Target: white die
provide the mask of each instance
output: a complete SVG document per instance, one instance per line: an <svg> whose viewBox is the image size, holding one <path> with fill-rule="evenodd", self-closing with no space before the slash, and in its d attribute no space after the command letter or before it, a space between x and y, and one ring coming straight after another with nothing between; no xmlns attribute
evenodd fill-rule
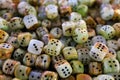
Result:
<svg viewBox="0 0 120 80"><path fill-rule="evenodd" d="M58 7L56 5L52 4L51 4L47 6L46 6L45 10L48 18L51 19L55 19L58 15Z"/></svg>
<svg viewBox="0 0 120 80"><path fill-rule="evenodd" d="M81 19L82 20L80 20L75 23L75 27L78 28L87 29L87 26L85 21Z"/></svg>
<svg viewBox="0 0 120 80"><path fill-rule="evenodd" d="M77 6L78 4L78 0L68 0L68 4L71 6Z"/></svg>
<svg viewBox="0 0 120 80"><path fill-rule="evenodd" d="M106 55L109 51L107 46L104 44L100 42L96 42L92 48L91 49L89 54L91 58L97 61L102 61Z"/></svg>
<svg viewBox="0 0 120 80"><path fill-rule="evenodd" d="M33 54L39 55L41 53L42 49L42 48L44 45L45 44L41 41L34 39L32 39L29 44L28 49L27 48L28 52L29 52Z"/></svg>
<svg viewBox="0 0 120 80"><path fill-rule="evenodd" d="M101 75L97 76L98 77L94 80L114 80L114 78L112 76L108 75Z"/></svg>
<svg viewBox="0 0 120 80"><path fill-rule="evenodd" d="M56 70L61 78L66 78L71 75L72 71L72 67L71 66L66 60L62 60L62 61L57 62L54 66Z"/></svg>
<svg viewBox="0 0 120 80"><path fill-rule="evenodd" d="M70 20L73 21L78 21L82 19L81 15L80 14L76 12L72 12L70 15Z"/></svg>
<svg viewBox="0 0 120 80"><path fill-rule="evenodd" d="M39 24L36 16L29 14L31 15L26 15L23 19L23 21L27 29L36 29L38 27L38 23Z"/></svg>

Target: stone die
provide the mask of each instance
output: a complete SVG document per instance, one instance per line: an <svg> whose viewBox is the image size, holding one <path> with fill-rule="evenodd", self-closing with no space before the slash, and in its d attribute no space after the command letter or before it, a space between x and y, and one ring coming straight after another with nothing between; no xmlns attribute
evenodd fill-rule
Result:
<svg viewBox="0 0 120 80"><path fill-rule="evenodd" d="M64 60L64 58L62 54L60 54L56 56L52 56L52 63L54 64L62 60Z"/></svg>
<svg viewBox="0 0 120 80"><path fill-rule="evenodd" d="M41 79L39 80L58 80L58 74L52 71L44 71L41 76Z"/></svg>
<svg viewBox="0 0 120 80"><path fill-rule="evenodd" d="M91 49L89 54L91 58L95 60L96 61L102 61L108 52L109 51L107 46L104 44L100 42L96 42L92 48Z"/></svg>
<svg viewBox="0 0 120 80"><path fill-rule="evenodd" d="M92 75L97 75L102 74L102 64L97 62L90 62L89 67L89 73Z"/></svg>
<svg viewBox="0 0 120 80"><path fill-rule="evenodd" d="M58 62L54 65L54 66L56 70L61 78L66 78L70 76L72 72L72 68L70 64L65 60L63 60Z"/></svg>
<svg viewBox="0 0 120 80"><path fill-rule="evenodd" d="M70 61L70 64L73 70L73 74L84 73L84 65L78 60L74 60Z"/></svg>
<svg viewBox="0 0 120 80"><path fill-rule="evenodd" d="M118 60L114 58L105 58L103 61L103 72L106 73L116 73L114 72L118 73L120 70L120 66Z"/></svg>
<svg viewBox="0 0 120 80"><path fill-rule="evenodd" d="M11 58L11 56L13 52L14 48L11 44L5 43L1 43L0 46L0 59L4 60L5 59Z"/></svg>
<svg viewBox="0 0 120 80"><path fill-rule="evenodd" d="M114 80L114 78L112 76L104 74L100 75L99 74L95 80Z"/></svg>
<svg viewBox="0 0 120 80"><path fill-rule="evenodd" d="M30 41L32 38L32 34L28 32L24 32L26 33L22 33L18 34L17 38L19 45L23 47L27 47L28 46Z"/></svg>
<svg viewBox="0 0 120 80"><path fill-rule="evenodd" d="M19 48L15 50L13 54L13 59L18 61L23 62L23 59L26 53L26 50L22 49L23 48Z"/></svg>
<svg viewBox="0 0 120 80"><path fill-rule="evenodd" d="M28 52L29 52L33 54L39 55L40 54L41 54L43 46L44 46L44 43L41 41L35 39L31 39L29 45L28 46L28 50L27 48Z"/></svg>
<svg viewBox="0 0 120 80"><path fill-rule="evenodd" d="M23 59L23 61L24 65L25 65L30 67L35 66L35 62L36 62L37 55L29 53L26 53Z"/></svg>
<svg viewBox="0 0 120 80"><path fill-rule="evenodd" d="M2 30L0 30L0 43L6 42L9 36L8 33Z"/></svg>
<svg viewBox="0 0 120 80"><path fill-rule="evenodd" d="M79 48L78 50L77 48L78 58L79 62L80 61L85 65L90 63L91 59L90 55L89 57L89 51L90 53L89 49L85 48Z"/></svg>
<svg viewBox="0 0 120 80"><path fill-rule="evenodd" d="M63 46L62 42L60 40L54 39L50 39L48 43L44 48L45 53L46 53L52 56L56 56L59 55Z"/></svg>
<svg viewBox="0 0 120 80"><path fill-rule="evenodd" d="M66 60L78 59L78 55L76 49L73 47L65 47L62 51L63 55Z"/></svg>
<svg viewBox="0 0 120 80"><path fill-rule="evenodd" d="M35 30L39 25L39 23L36 16L29 14L31 15L26 15L23 19L23 21L25 25L26 28L30 30Z"/></svg>
<svg viewBox="0 0 120 80"><path fill-rule="evenodd" d="M10 59L9 59L5 60L5 61L3 65L2 69L5 74L12 75L14 74L14 71L19 64L20 66L20 62Z"/></svg>
<svg viewBox="0 0 120 80"><path fill-rule="evenodd" d="M31 68L23 65L18 65L15 70L14 73L15 77L20 79L23 80L27 80L31 71Z"/></svg>
<svg viewBox="0 0 120 80"><path fill-rule="evenodd" d="M49 55L45 54L42 54L38 56L35 63L35 66L39 68L44 69L44 70L49 68L51 61L51 59Z"/></svg>
<svg viewBox="0 0 120 80"><path fill-rule="evenodd" d="M40 80L41 76L42 73L37 71L31 71L29 75L29 80Z"/></svg>

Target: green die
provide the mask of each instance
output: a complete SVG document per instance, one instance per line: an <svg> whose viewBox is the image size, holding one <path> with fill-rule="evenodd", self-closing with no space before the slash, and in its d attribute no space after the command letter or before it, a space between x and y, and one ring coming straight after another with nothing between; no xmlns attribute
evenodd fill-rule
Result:
<svg viewBox="0 0 120 80"><path fill-rule="evenodd" d="M80 61L76 60L72 60L70 63L73 70L73 73L84 73L84 66Z"/></svg>
<svg viewBox="0 0 120 80"><path fill-rule="evenodd" d="M9 30L8 23L5 19L1 18L0 19L0 29L5 30L5 31Z"/></svg>

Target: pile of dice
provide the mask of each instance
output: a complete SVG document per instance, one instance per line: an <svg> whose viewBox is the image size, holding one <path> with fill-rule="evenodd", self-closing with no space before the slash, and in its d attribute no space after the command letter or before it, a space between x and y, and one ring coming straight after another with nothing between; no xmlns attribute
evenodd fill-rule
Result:
<svg viewBox="0 0 120 80"><path fill-rule="evenodd" d="M0 0L0 80L120 80L120 22L120 0Z"/></svg>

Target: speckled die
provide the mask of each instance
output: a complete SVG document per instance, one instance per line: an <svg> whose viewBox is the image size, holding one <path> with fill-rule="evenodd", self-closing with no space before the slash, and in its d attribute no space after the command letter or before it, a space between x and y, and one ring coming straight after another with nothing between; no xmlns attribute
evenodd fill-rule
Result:
<svg viewBox="0 0 120 80"><path fill-rule="evenodd" d="M40 80L41 76L42 73L38 71L31 71L29 75L29 80Z"/></svg>
<svg viewBox="0 0 120 80"><path fill-rule="evenodd" d="M10 35L6 32L2 30L0 30L0 43L6 42L9 36Z"/></svg>

